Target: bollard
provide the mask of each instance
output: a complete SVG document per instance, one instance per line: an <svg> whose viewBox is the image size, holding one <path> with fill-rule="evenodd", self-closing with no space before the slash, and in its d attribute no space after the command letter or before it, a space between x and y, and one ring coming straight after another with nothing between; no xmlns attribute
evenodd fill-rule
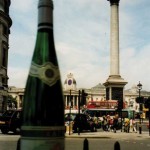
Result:
<svg viewBox="0 0 150 150"><path fill-rule="evenodd" d="M116 141L114 145L114 150L120 150L120 145L118 141Z"/></svg>
<svg viewBox="0 0 150 150"><path fill-rule="evenodd" d="M20 137L17 142L17 146L16 150L20 150Z"/></svg>
<svg viewBox="0 0 150 150"><path fill-rule="evenodd" d="M139 128L139 134L142 134L142 127L140 123Z"/></svg>
<svg viewBox="0 0 150 150"><path fill-rule="evenodd" d="M87 138L85 138L83 148L83 150L89 150L89 144Z"/></svg>

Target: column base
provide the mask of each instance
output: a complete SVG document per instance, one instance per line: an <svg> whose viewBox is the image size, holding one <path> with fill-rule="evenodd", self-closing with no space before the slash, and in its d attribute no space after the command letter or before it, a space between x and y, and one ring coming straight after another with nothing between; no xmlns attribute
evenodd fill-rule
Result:
<svg viewBox="0 0 150 150"><path fill-rule="evenodd" d="M110 75L109 77L103 85L106 87L106 100L119 100L123 101L123 92L124 86L128 83L119 75Z"/></svg>

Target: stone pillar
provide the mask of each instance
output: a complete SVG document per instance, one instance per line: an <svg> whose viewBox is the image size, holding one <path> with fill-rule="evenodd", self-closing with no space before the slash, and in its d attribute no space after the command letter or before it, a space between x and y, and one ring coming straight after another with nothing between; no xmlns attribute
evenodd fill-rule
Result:
<svg viewBox="0 0 150 150"><path fill-rule="evenodd" d="M75 97L76 96L72 95L72 102L73 106L72 107L76 106L75 105Z"/></svg>
<svg viewBox="0 0 150 150"><path fill-rule="evenodd" d="M111 7L111 13L110 24L111 22L110 29L111 33L110 34L110 75L117 75L121 74L119 72L119 15L118 10L119 0L116 0L114 3L114 0L112 1L110 1Z"/></svg>
<svg viewBox="0 0 150 150"><path fill-rule="evenodd" d="M108 78L104 84L104 85L106 88L106 100L119 100L123 101L123 93L124 87L127 83L122 77L121 79L120 72L119 68L120 70L119 61L120 63L119 56L119 1L121 0L108 0L110 3L111 10L110 19L110 54L110 74Z"/></svg>
<svg viewBox="0 0 150 150"><path fill-rule="evenodd" d="M66 108L68 103L67 102L67 94L65 97L65 106Z"/></svg>
<svg viewBox="0 0 150 150"><path fill-rule="evenodd" d="M79 100L77 95L76 101L77 99L77 109L79 105Z"/></svg>

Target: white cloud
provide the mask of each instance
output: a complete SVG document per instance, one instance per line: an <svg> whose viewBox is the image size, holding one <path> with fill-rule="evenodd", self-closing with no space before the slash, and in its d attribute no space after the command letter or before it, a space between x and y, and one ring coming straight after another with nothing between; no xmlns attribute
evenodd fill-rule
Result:
<svg viewBox="0 0 150 150"><path fill-rule="evenodd" d="M18 34L13 34L16 36L11 35L10 41L10 45L11 49L10 53L13 53L19 55L27 56L31 57L30 56L33 52L34 47L35 43L35 38L34 36L30 36L20 33L20 35Z"/></svg>
<svg viewBox="0 0 150 150"><path fill-rule="evenodd" d="M104 83L108 77L110 72L109 71L110 24L110 3L106 0L64 0L57 1L54 1L54 28L55 46L57 51L62 77L62 83L63 83L68 72L72 72L77 82L78 89L81 87L86 88L90 88L101 82ZM150 90L150 80L148 77L150 73L149 65L150 47L149 43L150 31L150 18L149 13L150 2L146 0L127 0L123 1L121 0L119 5L120 21L120 74L128 83L125 88L129 88L134 84L138 84L139 79L143 85L143 89ZM9 85L13 85L19 87L25 86L25 82L28 74L29 66L35 43L37 27L37 6L38 0L26 0L26 2L22 2L21 0L12 0L11 3L10 16L13 20L13 24L11 28L10 42L9 61L8 73L9 77Z"/></svg>
<svg viewBox="0 0 150 150"><path fill-rule="evenodd" d="M11 0L11 9L17 11L15 12L26 13L31 13L31 12L35 6L36 8L37 6L37 4L38 0L27 0L23 2L24 1L18 0Z"/></svg>
<svg viewBox="0 0 150 150"><path fill-rule="evenodd" d="M19 68L9 67L8 71L9 77L9 78L8 82L9 86L13 86L20 87L20 88L25 87L26 82L27 78L27 77L29 70L25 68L20 68L22 67Z"/></svg>

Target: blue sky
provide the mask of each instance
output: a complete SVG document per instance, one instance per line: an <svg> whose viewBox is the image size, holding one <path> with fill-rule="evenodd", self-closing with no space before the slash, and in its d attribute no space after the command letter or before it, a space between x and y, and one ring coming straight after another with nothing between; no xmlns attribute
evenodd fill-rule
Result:
<svg viewBox="0 0 150 150"><path fill-rule="evenodd" d="M73 73L76 80L78 88L90 88L100 83L104 83L110 74L110 51L110 3L106 0L53 0L54 6L54 33L55 43L63 84L68 73ZM143 89L150 91L150 42L150 16L149 12L150 8L150 0L120 0L119 8L120 46L120 74L128 83L125 87L125 89L131 88L133 85L137 85L140 80L143 85ZM13 21L9 42L9 47L8 74L9 77L8 86L25 87L27 77L35 44L37 29L37 8L38 0L27 0L23 2L20 0L11 0L10 15Z"/></svg>

